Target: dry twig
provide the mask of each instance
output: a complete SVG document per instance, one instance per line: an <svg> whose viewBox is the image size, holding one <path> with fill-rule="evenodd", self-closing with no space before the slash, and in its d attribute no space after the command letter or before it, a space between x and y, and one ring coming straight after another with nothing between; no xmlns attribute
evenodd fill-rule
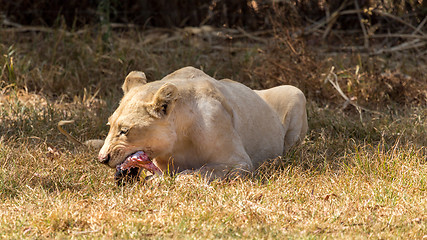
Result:
<svg viewBox="0 0 427 240"><path fill-rule="evenodd" d="M326 30L325 30L323 35L322 38L325 39L329 34L332 29L333 25L334 25L338 18L341 14L341 12L347 5L347 1L344 1L336 11L332 13L332 15L326 20L325 24L327 24Z"/></svg>
<svg viewBox="0 0 427 240"><path fill-rule="evenodd" d="M356 0L354 1L357 12L357 15L359 19L360 24L364 37L364 46L367 50L369 47L369 37L361 15L360 8L358 2L358 0Z"/></svg>
<svg viewBox="0 0 427 240"><path fill-rule="evenodd" d="M373 10L373 12L377 13L377 14L385 16L395 20L413 29L414 29L414 33L418 33L422 35L425 35L425 33L421 31L421 30L409 23L396 16L389 13L378 10Z"/></svg>
<svg viewBox="0 0 427 240"><path fill-rule="evenodd" d="M381 115L381 113L376 111L370 110L359 105L352 100L352 99L345 95L345 94L340 87L338 82L338 78L336 74L334 72L334 66L332 66L324 81L324 83L329 82L346 101L343 105L342 109L343 109L350 104L350 105L354 106L359 113L360 119L362 123L363 121L362 114L362 110L366 112L368 112Z"/></svg>
<svg viewBox="0 0 427 240"><path fill-rule="evenodd" d="M243 29L239 27L236 28L240 31L238 32L240 32L246 37L253 40L261 42L265 44L269 41L264 38L261 38L256 36L252 34L250 34Z"/></svg>
<svg viewBox="0 0 427 240"><path fill-rule="evenodd" d="M387 48L383 48L379 49L372 54L378 54L394 52L412 49L422 47L426 45L427 45L427 41L421 41L420 39L416 39L411 41L402 43L402 44L392 47L388 49Z"/></svg>
<svg viewBox="0 0 427 240"><path fill-rule="evenodd" d="M65 136L67 137L67 139L74 143L74 144L82 146L86 146L76 138L68 133L68 132L63 129L62 126L69 124L71 124L75 122L74 120L62 120L58 123L57 127L60 132Z"/></svg>

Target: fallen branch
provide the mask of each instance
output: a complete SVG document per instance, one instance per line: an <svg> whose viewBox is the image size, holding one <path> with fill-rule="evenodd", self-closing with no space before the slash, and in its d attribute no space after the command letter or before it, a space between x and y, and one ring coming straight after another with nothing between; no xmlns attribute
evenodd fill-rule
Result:
<svg viewBox="0 0 427 240"><path fill-rule="evenodd" d="M427 21L427 15L423 20L414 31L413 34L417 33L415 32L420 32L421 29Z"/></svg>
<svg viewBox="0 0 427 240"><path fill-rule="evenodd" d="M373 12L378 13L376 14L382 15L386 17L388 17L397 21L413 29L415 34L415 32L416 32L422 35L425 35L425 33L416 27L407 22L396 16L389 13L378 10L373 10Z"/></svg>
<svg viewBox="0 0 427 240"><path fill-rule="evenodd" d="M427 15L420 24L416 27L400 18L392 14L378 10L373 10L372 12L385 17L390 18L409 27L413 30L412 34L382 34L372 35L365 26L363 22L362 13L366 12L362 9L360 9L358 2L355 0L354 3L356 9L346 10L342 10L342 6L346 6L344 1L341 7L331 14L330 18L323 18L318 21L310 21L314 23L305 29L303 34L307 35L317 31L323 32L323 39L333 31L332 28L336 21L339 16L356 14L358 17L362 31L364 39L364 46L367 50L369 47L369 38L383 38L392 37L411 38L423 40L427 40L427 35L421 30L427 22ZM320 30L325 26L325 30Z"/></svg>
<svg viewBox="0 0 427 240"><path fill-rule="evenodd" d="M51 33L60 32L65 34L66 36L79 35L87 31L83 29L75 32L70 32L63 29L57 29L45 27L37 26L25 26L15 23L9 21L9 20L5 19L4 21L0 23L0 26L2 24L6 26L12 26L9 28L2 28L0 27L0 31L5 32L15 33L28 32L34 32Z"/></svg>
<svg viewBox="0 0 427 240"><path fill-rule="evenodd" d="M344 1L337 10L333 12L331 16L326 20L325 24L327 24L326 30L324 32L322 39L326 39L326 38L329 34L332 29L333 25L334 25L338 18L341 14L340 13L347 5L347 1Z"/></svg>
<svg viewBox="0 0 427 240"><path fill-rule="evenodd" d="M265 44L269 41L264 38L258 37L254 35L250 34L243 29L239 27L236 28L243 34L243 35L249 39L250 39L261 42Z"/></svg>
<svg viewBox="0 0 427 240"><path fill-rule="evenodd" d="M364 46L367 50L369 47L369 38L365 25L364 25L360 9L358 2L358 0L354 0L355 5L357 12L357 14L361 28L363 33L364 39Z"/></svg>
<svg viewBox="0 0 427 240"><path fill-rule="evenodd" d="M392 47L388 49L384 48L382 48L374 52L373 54L378 54L394 52L412 49L422 47L426 45L427 45L427 41L421 41L420 39L416 39L411 41L402 43L402 44Z"/></svg>
<svg viewBox="0 0 427 240"><path fill-rule="evenodd" d="M361 122L363 122L362 114L362 110L366 112L374 113L375 114L382 115L380 112L374 111L361 106L356 103L351 99L347 96L345 94L340 87L338 82L338 78L336 74L334 72L334 66L332 66L329 72L324 81L325 83L328 82L335 88L342 98L343 97L346 101L343 105L342 109L343 109L349 105L349 104L355 107L359 114Z"/></svg>
<svg viewBox="0 0 427 240"><path fill-rule="evenodd" d="M395 34L392 33L388 34L379 34L371 35L368 37L373 38L405 38L414 39L427 40L427 36L418 35L412 34Z"/></svg>

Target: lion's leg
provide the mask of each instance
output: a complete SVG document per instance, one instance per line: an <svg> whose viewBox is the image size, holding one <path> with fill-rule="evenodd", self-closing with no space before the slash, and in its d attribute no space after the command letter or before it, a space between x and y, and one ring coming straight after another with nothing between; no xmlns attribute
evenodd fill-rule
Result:
<svg viewBox="0 0 427 240"><path fill-rule="evenodd" d="M245 176L247 174L251 172L253 167L251 163L246 162L246 160L240 159L239 163L209 163L198 169L193 171L193 173L201 175L201 176L211 180L216 179L232 178Z"/></svg>
<svg viewBox="0 0 427 240"><path fill-rule="evenodd" d="M182 172L179 174L180 176L187 175L198 175L210 181L217 179L234 178L238 177L242 177L251 172L251 166L239 165L231 165L226 163L222 164L221 163L218 163L214 164L208 164L198 169L194 170L186 170Z"/></svg>
<svg viewBox="0 0 427 240"><path fill-rule="evenodd" d="M206 145L201 149L205 149L205 157L203 161L204 165L197 169L186 170L180 173L181 175L190 174L201 175L209 180L231 178L242 176L253 170L253 165L249 156L246 152L237 133L233 129L229 129L228 135L216 136L215 144Z"/></svg>

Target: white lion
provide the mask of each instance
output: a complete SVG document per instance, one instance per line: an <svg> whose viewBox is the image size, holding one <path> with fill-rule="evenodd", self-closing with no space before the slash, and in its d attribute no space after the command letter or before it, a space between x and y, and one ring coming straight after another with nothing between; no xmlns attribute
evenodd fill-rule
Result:
<svg viewBox="0 0 427 240"><path fill-rule="evenodd" d="M113 168L119 168L124 165L129 166L131 157L136 152L141 153L162 171L183 172L197 172L212 179L251 172L266 160L282 155L285 150L304 137L307 127L304 96L300 90L289 85L256 92L241 84L227 79L218 81L193 67L186 67L178 70L158 81L147 83L143 72L131 72L126 78L122 87L124 94L119 106L109 119L110 130L103 146L99 153L99 161ZM145 167L142 163L137 167Z"/></svg>

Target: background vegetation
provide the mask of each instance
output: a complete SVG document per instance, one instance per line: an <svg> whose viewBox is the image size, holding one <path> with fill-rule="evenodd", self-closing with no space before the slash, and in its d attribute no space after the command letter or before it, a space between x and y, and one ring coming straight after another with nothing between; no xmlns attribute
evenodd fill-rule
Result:
<svg viewBox="0 0 427 240"><path fill-rule="evenodd" d="M2 239L31 238L346 238L389 238L422 239L427 237L427 169L426 165L427 127L427 2L406 0L392 1L81 1L19 1L0 1L0 235ZM294 148L284 156L270 161L249 178L208 184L202 179L192 177L181 182L169 177L161 181L141 182L118 188L113 181L114 171L98 164L95 159L97 153L71 144L56 129L56 124L62 119L74 119L77 123L67 129L81 140L105 137L108 129L104 124L121 98L120 85L130 70L143 70L151 82L187 64L197 67L218 79L231 78L258 90L282 84L292 84L303 90L307 98L310 130L303 144Z"/></svg>

